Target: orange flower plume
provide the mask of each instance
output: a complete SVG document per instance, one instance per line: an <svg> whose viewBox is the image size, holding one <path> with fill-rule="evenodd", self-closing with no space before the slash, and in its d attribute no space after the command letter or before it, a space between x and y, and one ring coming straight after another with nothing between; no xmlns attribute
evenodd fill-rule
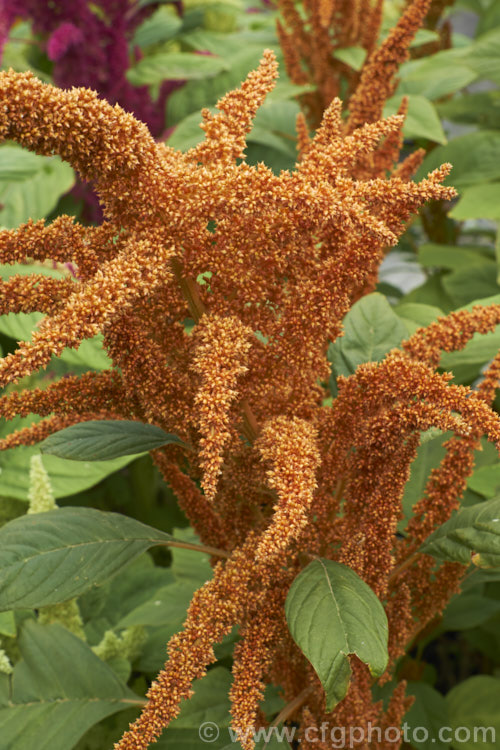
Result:
<svg viewBox="0 0 500 750"><path fill-rule="evenodd" d="M382 100L393 89L379 77L382 67L400 62L429 2L416 0L380 50L372 53L351 102L351 127L343 125L340 100L330 100L318 131L310 138L304 119L299 123L301 154L295 170L276 175L264 165L250 166L245 160L245 138L257 109L278 75L274 56L269 50L241 87L220 100L218 114L203 113L204 142L184 154L154 141L143 124L84 89L60 91L25 73L0 72L0 135L41 154L59 154L92 183L105 211L103 225L85 229L65 215L48 224L30 222L15 231L0 231L0 263L53 260L74 263L78 274L58 280L14 275L2 285L2 312L41 311L46 316L31 338L0 361L0 385L12 384L48 365L50 358L100 332L112 364L108 371L64 378L43 390L9 390L0 399L0 416L38 414L43 420L2 440L0 449L33 443L68 424L100 417L150 422L179 435L190 448L173 445L154 451L152 456L204 544L226 549L227 559L215 565L213 578L194 595L184 627L168 644L168 661L148 691L146 709L116 745L116 750L143 750L158 737L215 658L213 646L238 624L242 640L235 653L232 705L233 727L243 732L263 720L258 707L266 683L279 684L298 722L364 726L369 719L383 727L400 721L409 703L400 684L386 710L371 698L371 678L365 666L353 658L353 679L348 695L332 715L326 712L322 689L312 669L287 632L282 606L295 575L316 555L347 563L376 591L388 609L393 659L455 589L463 568L444 566L434 575L431 563L420 565L413 556L421 540L451 513L470 468L475 441L483 434L500 443L500 419L488 406L500 372L496 359L478 393L455 385L435 371L440 351L462 348L475 331L487 331L500 322L500 308L477 308L469 313L455 313L420 331L380 363L363 364L350 379L339 379L339 394L331 406L324 405L328 344L341 334L344 315L373 282L386 247L396 243L409 217L427 200L451 199L454 190L441 184L449 164L415 184L403 170L386 173L381 164L394 168L404 113L379 121ZM402 494L422 431L434 426L455 432L444 463L433 476L408 528L408 545L395 541ZM367 49L373 48L381 3L331 1L309 9L323 33L331 19L355 6L371 12L365 32L357 26L354 11L347 32L351 44L364 32ZM287 22L303 33L290 2ZM254 747L250 734L244 750Z"/></svg>

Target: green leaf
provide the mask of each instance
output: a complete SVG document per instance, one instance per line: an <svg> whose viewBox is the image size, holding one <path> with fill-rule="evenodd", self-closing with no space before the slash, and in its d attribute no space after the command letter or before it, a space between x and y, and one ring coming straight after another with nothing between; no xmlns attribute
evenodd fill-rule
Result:
<svg viewBox="0 0 500 750"><path fill-rule="evenodd" d="M403 128L403 133L406 138L424 138L442 144L447 144L447 139L442 127L440 119L433 104L426 97L416 94L412 94L408 96L408 111ZM397 95L386 101L383 112L384 117L396 114L403 98L403 95Z"/></svg>
<svg viewBox="0 0 500 750"><path fill-rule="evenodd" d="M409 46L413 48L434 42L439 41L440 39L439 34L435 31L428 29L422 28L417 31L412 41Z"/></svg>
<svg viewBox="0 0 500 750"><path fill-rule="evenodd" d="M182 21L175 13L173 9L166 7L160 7L150 16L141 23L136 30L132 42L132 46L143 48L161 42L165 42L176 36L182 26Z"/></svg>
<svg viewBox="0 0 500 750"><path fill-rule="evenodd" d="M445 314L455 308L453 302L443 287L441 274L432 274L423 284L406 294L403 299L404 304L421 304L438 308Z"/></svg>
<svg viewBox="0 0 500 750"><path fill-rule="evenodd" d="M478 20L478 24L476 28L476 36L480 39L483 34L497 27L500 27L500 6L493 0L489 0L489 3L483 4Z"/></svg>
<svg viewBox="0 0 500 750"><path fill-rule="evenodd" d="M172 540L171 536L125 516L82 507L64 507L47 513L26 515L9 522L0 529L0 610L27 608L36 608L65 601L76 596L112 577L130 562L151 547Z"/></svg>
<svg viewBox="0 0 500 750"><path fill-rule="evenodd" d="M382 360L389 350L398 346L407 335L406 327L392 309L384 296L379 293L374 293L364 297L355 303L344 319L344 335L330 345L328 355L336 375L350 376L360 364L367 362L377 362Z"/></svg>
<svg viewBox="0 0 500 750"><path fill-rule="evenodd" d="M465 52L463 59L466 65L472 69L479 76L484 79L487 79L496 83L500 83L500 27L497 27L479 37Z"/></svg>
<svg viewBox="0 0 500 750"><path fill-rule="evenodd" d="M212 569L208 555L198 553L194 554L188 549L176 548L172 550L173 559L170 570L178 581L188 581L192 591L201 586L212 577ZM200 543L199 538L190 527L182 529L174 529L176 539L184 542L195 543Z"/></svg>
<svg viewBox="0 0 500 750"><path fill-rule="evenodd" d="M223 71L227 71L229 67L227 63L223 58L191 53L175 53L159 53L145 57L127 71L127 79L135 86L158 84L166 80L199 80L212 77Z"/></svg>
<svg viewBox="0 0 500 750"><path fill-rule="evenodd" d="M500 131L493 131L483 130L470 133L451 139L446 145L439 146L431 151L426 157L416 176L417 180L426 177L428 173L445 162L450 162L453 166L452 173L445 179L445 184L453 185L458 189L484 182L489 182L500 178Z"/></svg>
<svg viewBox="0 0 500 750"><path fill-rule="evenodd" d="M247 143L259 143L296 158L296 143L295 120L300 108L298 104L284 97L276 100L266 100L258 112L254 120L252 130L247 136ZM201 118L199 111L189 115L177 125L174 131L167 141L167 145L184 151L195 146L204 139L205 135L200 126ZM213 106L209 111L218 112Z"/></svg>
<svg viewBox="0 0 500 750"><path fill-rule="evenodd" d="M48 473L55 499L80 492L96 484L106 477L130 463L135 457L127 456L110 461L76 462L49 455L45 455L43 459L44 466ZM0 452L0 495L27 500L29 488L29 470L31 457L39 452L39 445L33 446L22 446ZM40 421L40 417L34 417L23 419L16 417L12 421L0 420L0 439L17 430L29 426Z"/></svg>
<svg viewBox="0 0 500 750"><path fill-rule="evenodd" d="M496 355L500 347L500 326L493 331L486 334L476 333L462 350L454 352L443 352L440 361L440 367L444 370L454 373L454 382L459 383L467 382L479 376L480 370L484 365Z"/></svg>
<svg viewBox="0 0 500 750"><path fill-rule="evenodd" d="M16 666L10 681L10 695L0 696L0 733L2 746L11 750L24 750L35 747L39 750L71 750L87 730L107 716L143 703L127 686L118 679L110 668L96 656L84 642L59 625L41 626L28 619L24 624L19 642L22 659Z"/></svg>
<svg viewBox="0 0 500 750"><path fill-rule="evenodd" d="M495 750L499 747L495 738L500 735L500 715L498 709L500 698L500 680L490 676L475 676L467 679L451 689L446 697L451 731L448 735L454 750L475 750L479 747L483 750ZM467 739L467 729L471 733Z"/></svg>
<svg viewBox="0 0 500 750"><path fill-rule="evenodd" d="M199 114L200 108L214 106L220 97L241 84L251 70L256 68L262 56L262 47L250 44L242 45L240 40L238 48L225 63L226 68L216 76L201 81L195 80L190 80L183 86L169 96L167 111L167 123L169 127L177 124L194 111ZM221 59L219 58L205 58L209 59Z"/></svg>
<svg viewBox="0 0 500 750"><path fill-rule="evenodd" d="M462 307L479 299L497 295L499 294L500 288L496 281L497 271L497 263L493 260L484 259L484 262L479 262L475 265L455 271L445 276L442 281L444 289L452 300L455 307Z"/></svg>
<svg viewBox="0 0 500 750"><path fill-rule="evenodd" d="M317 559L311 563L297 576L289 590L285 605L285 614L292 637L315 669L325 690L327 711L331 711L336 704L344 698L348 690L351 672L348 656L354 654L369 666L372 675L379 676L384 672L388 661L387 643L388 635L387 619L382 604L367 584L352 570L346 566L326 559Z"/></svg>
<svg viewBox="0 0 500 750"><path fill-rule="evenodd" d="M68 371L76 369L86 372L90 369L100 370L110 368L112 363L103 348L103 336L99 334L91 339L83 340L77 349L65 349L59 357L52 357L50 367L57 367L62 361ZM42 313L11 313L0 316L0 332L18 341L30 341L33 332L44 317ZM21 275L41 274L55 278L62 279L66 275L61 270L52 268L39 264L14 264L0 267L0 275L1 279L7 279L16 274Z"/></svg>
<svg viewBox="0 0 500 750"><path fill-rule="evenodd" d="M467 188L462 191L458 202L449 213L449 216L457 220L463 220L473 218L500 219L500 182L476 185Z"/></svg>
<svg viewBox="0 0 500 750"><path fill-rule="evenodd" d="M496 90L462 94L444 102L439 103L437 107L440 117L456 122L466 124L476 124L480 127L487 129L491 129L500 128L500 92Z"/></svg>
<svg viewBox="0 0 500 750"><path fill-rule="evenodd" d="M453 597L443 613L443 618L440 627L444 630L451 630L456 631L469 629L481 625L500 612L500 602L486 596L474 593L468 593L466 594L460 594Z"/></svg>
<svg viewBox="0 0 500 750"><path fill-rule="evenodd" d="M6 635L10 637L16 637L16 624L14 614L14 612L9 610L10 611L0 612L0 635Z"/></svg>
<svg viewBox="0 0 500 750"><path fill-rule="evenodd" d="M497 494L500 489L500 462L492 465L481 467L475 471L468 481L468 487L474 491L488 498L490 498Z"/></svg>
<svg viewBox="0 0 500 750"><path fill-rule="evenodd" d="M415 696L415 701L404 718L404 723L409 726L407 735L411 742L411 747L417 750L448 750L449 745L440 741L439 732L442 727L448 724L447 705L444 696L429 685L421 682L408 682L406 694ZM417 738L422 736L421 727L427 729L428 735L426 740L420 742Z"/></svg>
<svg viewBox="0 0 500 750"><path fill-rule="evenodd" d="M229 692L231 685L231 675L229 671L221 667L216 667L208 672L206 676L195 683L193 697L188 701L182 701L180 715L169 724L163 732L158 742L158 750L177 748L184 750L198 750L205 740L209 747L220 749L229 742L228 728L231 720L230 709Z"/></svg>
<svg viewBox="0 0 500 750"><path fill-rule="evenodd" d="M428 326L438 318L443 315L443 311L437 307L420 303L408 303L404 302L394 307L394 311L406 326L409 335L411 335L419 328Z"/></svg>
<svg viewBox="0 0 500 750"><path fill-rule="evenodd" d="M486 568L500 566L500 498L495 498L458 511L432 534L421 547L420 551L440 559L467 564L472 560L477 567Z"/></svg>
<svg viewBox="0 0 500 750"><path fill-rule="evenodd" d="M396 94L417 94L432 100L441 98L461 89L476 80L477 74L463 58L464 50L446 50L424 58L403 64L399 69L400 81Z"/></svg>
<svg viewBox="0 0 500 750"><path fill-rule="evenodd" d="M22 182L29 178L35 176L40 169L42 164L46 163L46 159L15 144L3 144L0 148L0 182Z"/></svg>
<svg viewBox="0 0 500 750"><path fill-rule="evenodd" d="M197 27L182 34L181 38L183 45L194 51L205 50L215 55L225 58L230 61L234 54L241 53L242 48L248 44L248 39L241 32L231 33L226 33Z"/></svg>
<svg viewBox="0 0 500 750"><path fill-rule="evenodd" d="M42 453L48 453L62 458L79 461L109 460L124 456L134 455L153 450L168 444L185 445L176 435L167 433L157 426L128 420L93 420L76 424L54 433L38 445Z"/></svg>
<svg viewBox="0 0 500 750"><path fill-rule="evenodd" d="M45 217L55 208L60 197L74 185L75 177L72 168L57 156L45 157L31 154L29 160L22 156L23 149L12 145L0 146L0 165L2 160L2 152L7 148L6 161L6 178L0 179L0 224L7 228L16 228L22 223L27 222L30 218L35 221ZM9 177L16 171L12 164L16 157L16 150L20 161L20 166L13 180ZM35 171L35 158L37 161Z"/></svg>
<svg viewBox="0 0 500 750"><path fill-rule="evenodd" d="M156 746L160 750L175 748L179 750L199 750L204 744L216 750L222 750L228 748L232 750L240 750L241 746L237 740L236 731L229 728L231 719L229 693L232 680L229 671L221 667L216 667L194 684L194 694L191 699L182 701L180 714L163 732ZM287 740L287 733L293 733L294 729L278 727L274 729L263 728L261 732L265 737L256 736L256 750L263 750L265 746L270 750L291 750ZM269 737L269 744L265 741Z"/></svg>
<svg viewBox="0 0 500 750"><path fill-rule="evenodd" d="M486 259L491 259L484 246L462 245L447 245L429 242L421 245L418 250L418 258L420 265L426 268L443 268L453 270L460 270L482 262Z"/></svg>
<svg viewBox="0 0 500 750"><path fill-rule="evenodd" d="M292 157L291 153L287 154L282 148L278 149L259 143L251 142L249 138L248 146L246 150L246 162L252 166L256 166L260 163L264 163L268 167L278 176L284 170L292 171L295 167L296 163L296 153Z"/></svg>
<svg viewBox="0 0 500 750"><path fill-rule="evenodd" d="M199 143L204 140L205 134L200 125L202 120L199 112L193 112L178 123L166 142L168 146L184 151L194 147ZM209 108L212 113L216 112L215 107Z"/></svg>
<svg viewBox="0 0 500 750"><path fill-rule="evenodd" d="M334 58L339 60L353 69L353 70L360 71L366 59L366 51L363 47L350 46L352 47L338 48L331 54Z"/></svg>
<svg viewBox="0 0 500 750"><path fill-rule="evenodd" d="M403 509L406 517L410 517L412 513L412 508L422 497L431 471L438 467L445 454L445 449L441 446L445 439L451 435L448 433L444 436L438 436L424 442L419 446L416 458L411 465L410 474L410 478L406 484L402 502Z"/></svg>
<svg viewBox="0 0 500 750"><path fill-rule="evenodd" d="M118 626L124 628L135 625L158 626L171 622L182 624L186 617L187 609L191 601L193 592L190 587L181 582L176 582L167 585L155 591L153 598L143 604L138 606L119 621Z"/></svg>

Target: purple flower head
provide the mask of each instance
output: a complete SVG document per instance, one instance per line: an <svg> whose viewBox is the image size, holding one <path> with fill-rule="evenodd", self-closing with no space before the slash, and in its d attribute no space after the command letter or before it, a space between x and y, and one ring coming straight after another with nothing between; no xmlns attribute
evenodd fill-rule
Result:
<svg viewBox="0 0 500 750"><path fill-rule="evenodd" d="M72 45L76 45L83 41L83 34L75 25L70 22L62 22L56 29L49 38L47 44L47 54L50 60L57 61L61 59Z"/></svg>

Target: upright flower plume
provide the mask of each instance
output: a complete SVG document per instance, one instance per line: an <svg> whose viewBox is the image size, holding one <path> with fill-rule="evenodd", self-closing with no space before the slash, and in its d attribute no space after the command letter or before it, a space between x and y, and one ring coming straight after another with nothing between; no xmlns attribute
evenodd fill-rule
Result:
<svg viewBox="0 0 500 750"><path fill-rule="evenodd" d="M288 74L296 84L312 84L315 90L302 96L309 120L314 128L319 125L324 111L341 90L347 90L346 101L350 115L348 129L380 119L386 99L393 94L396 84L395 75L400 64L409 57L409 45L432 6L432 29L436 25L446 3L429 0L408 0L406 9L398 23L382 43L378 42L382 22L383 0L308 0L304 5L304 14L299 13L292 0L278 0L282 20L278 20L278 33ZM352 47L362 48L366 56L359 70L343 61L343 49Z"/></svg>
<svg viewBox="0 0 500 750"><path fill-rule="evenodd" d="M58 280L14 276L2 285L2 311L39 310L46 316L30 340L0 361L0 385L10 384L48 365L50 358L100 332L113 365L107 371L64 378L45 389L10 391L0 398L0 416L35 413L43 420L2 440L0 448L31 444L66 425L103 416L151 423L180 436L187 446L169 445L152 454L204 544L225 548L226 560L215 565L213 577L193 597L183 631L170 639L167 664L150 687L144 711L116 745L117 750L143 750L158 737L215 658L213 646L238 624L242 638L235 654L232 713L235 730L250 730L244 750L252 750L251 732L266 682L280 685L302 728L325 721L343 726L400 721L409 703L400 684L386 709L371 700L371 675L362 663L354 660L350 692L333 714L326 712L321 684L284 626L283 603L292 581L314 555L349 564L385 602L390 622L392 656L399 649L432 614L431 600L444 606L458 579L457 569L421 567L413 554L421 536L449 515L470 465L466 455L456 470L447 465L429 488L408 531L408 548L396 540L403 490L422 431L434 426L453 431L466 453L480 434L500 442L500 420L486 402L498 381L498 361L492 367L482 394L452 384L435 370L440 349L461 348L475 331L490 330L500 319L497 307L446 318L419 332L380 363L365 363L349 379L339 379L339 394L331 406L324 404L328 344L341 334L344 315L373 282L387 245L396 244L407 220L426 200L451 199L454 190L441 184L450 167L445 165L417 184L397 173L372 175L366 164L395 160L403 114L379 122L373 109L368 121L346 130L339 100L331 102L313 139L303 132L297 170L276 175L264 165L250 166L245 160L245 138L258 108L277 76L275 56L267 50L259 66L238 89L221 99L218 115L203 114L204 142L184 154L155 142L144 124L85 89L62 91L38 82L31 74L0 73L0 135L41 154L58 153L94 185L105 216L102 225L88 230L66 217L0 232L0 263L53 260L74 264L77 273ZM373 82L373 101L383 96L376 59L362 83L363 91ZM317 22L323 28L339 9L347 13L349 3L323 3ZM416 0L405 18L421 17L427 5ZM396 38L403 57L414 26ZM422 598L413 599L414 581Z"/></svg>

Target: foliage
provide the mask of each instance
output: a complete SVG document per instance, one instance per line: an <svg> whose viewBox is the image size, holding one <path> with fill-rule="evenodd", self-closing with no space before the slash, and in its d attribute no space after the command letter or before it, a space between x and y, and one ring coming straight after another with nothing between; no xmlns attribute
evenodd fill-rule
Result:
<svg viewBox="0 0 500 750"><path fill-rule="evenodd" d="M357 729L410 727L409 746L420 750L477 747L462 730L498 726L499 616L500 419L495 398L500 373L499 190L500 120L498 106L500 16L496 2L279 0L278 7L248 8L234 0L183 3L115 2L41 3L3 3L4 71L0 75L0 259L1 263L0 464L0 748L140 749L158 739L158 748L200 747L203 721L219 725L215 748L266 746L257 729L276 726L269 748L327 748L308 728ZM453 22L463 7L478 15L475 38L454 33ZM81 212L73 196L97 197L104 214ZM402 745L384 737L365 746L384 750ZM78 179L94 192L67 194Z"/></svg>

